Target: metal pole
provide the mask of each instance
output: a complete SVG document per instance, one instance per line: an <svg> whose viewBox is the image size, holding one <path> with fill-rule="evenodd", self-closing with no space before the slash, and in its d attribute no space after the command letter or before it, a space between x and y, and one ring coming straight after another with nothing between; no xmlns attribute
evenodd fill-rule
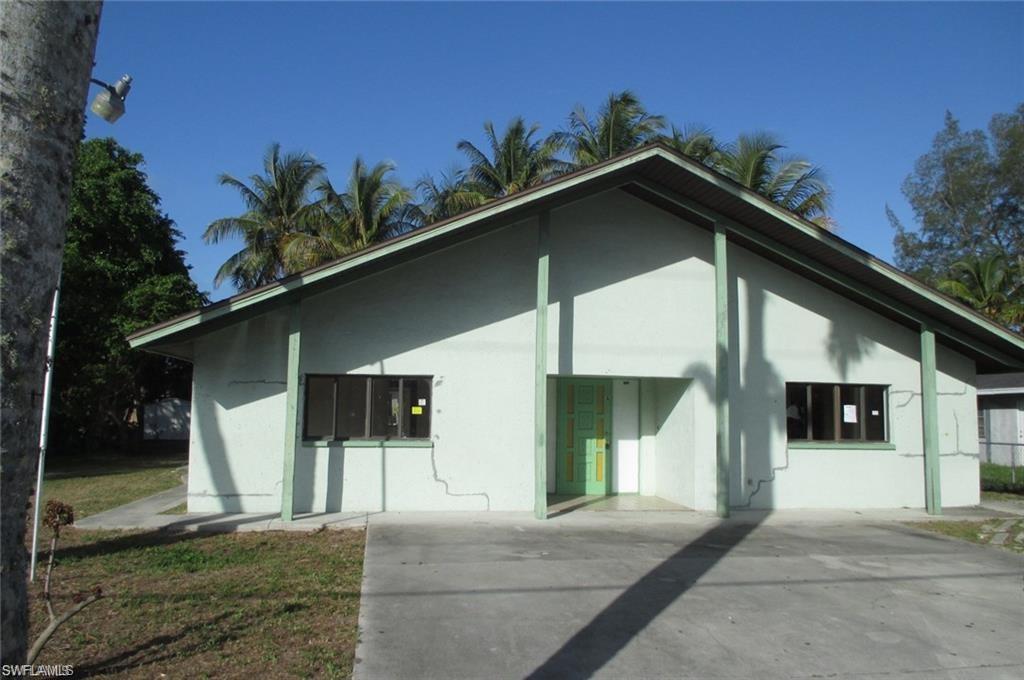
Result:
<svg viewBox="0 0 1024 680"><path fill-rule="evenodd" d="M46 360L39 445L39 457L37 479L35 490L32 547L30 562L30 581L34 581L37 560L38 546L38 536L44 478L45 460L48 438L52 378L57 328L57 321L62 273L58 273L58 281L53 296Z"/></svg>

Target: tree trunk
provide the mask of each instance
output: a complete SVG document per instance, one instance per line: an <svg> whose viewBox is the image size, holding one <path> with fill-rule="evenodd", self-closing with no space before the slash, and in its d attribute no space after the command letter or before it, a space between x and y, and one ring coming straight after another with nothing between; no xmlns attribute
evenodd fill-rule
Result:
<svg viewBox="0 0 1024 680"><path fill-rule="evenodd" d="M0 268L2 380L0 439L0 641L0 658L4 664L24 664L27 650L27 555L24 543L28 507L38 462L38 443L48 315L63 250L74 151L82 134L85 103L97 36L101 2L27 2L23 0L0 1L0 167Z"/></svg>

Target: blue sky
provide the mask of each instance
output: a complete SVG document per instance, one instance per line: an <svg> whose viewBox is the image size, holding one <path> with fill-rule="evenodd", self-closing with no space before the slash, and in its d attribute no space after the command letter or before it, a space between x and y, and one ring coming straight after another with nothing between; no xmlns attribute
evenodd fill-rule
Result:
<svg viewBox="0 0 1024 680"><path fill-rule="evenodd" d="M266 146L276 140L287 150L306 151L326 163L333 182L342 184L357 153L370 162L387 159L397 163L400 179L410 184L427 171L438 172L461 160L454 144L463 137L480 144L482 123L490 118L500 130L514 114L542 124L546 132L561 126L575 103L593 110L610 91L635 90L649 109L678 123L700 122L728 140L741 131L766 130L779 134L791 150L825 167L835 192L834 214L843 237L884 259L892 259L892 231L883 212L888 202L907 223L913 218L899 186L941 126L948 108L969 128L985 127L993 113L1009 111L1024 100L1024 3L877 3L563 4L137 3L107 2L103 12L94 76L112 82L127 71L136 79L124 116L114 127L90 114L86 136L110 136L145 156L150 183L185 237L181 244L199 286L217 300L234 292L229 286L213 287L214 271L240 244L205 245L200 236L211 220L243 212L239 196L216 182L222 171L242 177L258 172Z"/></svg>

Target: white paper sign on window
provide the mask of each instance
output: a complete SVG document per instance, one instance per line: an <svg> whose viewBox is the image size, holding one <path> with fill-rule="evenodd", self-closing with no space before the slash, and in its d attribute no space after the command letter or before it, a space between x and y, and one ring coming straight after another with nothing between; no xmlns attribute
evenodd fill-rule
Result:
<svg viewBox="0 0 1024 680"><path fill-rule="evenodd" d="M843 404L843 423L858 423L857 414L857 406L850 404Z"/></svg>

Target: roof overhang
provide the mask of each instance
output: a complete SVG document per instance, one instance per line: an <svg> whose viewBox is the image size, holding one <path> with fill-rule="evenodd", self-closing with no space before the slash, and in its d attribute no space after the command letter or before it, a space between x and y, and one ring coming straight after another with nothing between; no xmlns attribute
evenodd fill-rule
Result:
<svg viewBox="0 0 1024 680"><path fill-rule="evenodd" d="M799 273L909 328L930 327L942 343L975 359L980 373L1024 369L1024 338L946 296L826 230L796 216L741 185L662 145L650 145L402 236L313 269L307 270L129 335L130 346L190 359L190 342L201 335L272 310L290 302L429 254L457 243L609 189L618 188L700 226L711 228L715 222L726 225L731 241Z"/></svg>
<svg viewBox="0 0 1024 680"><path fill-rule="evenodd" d="M1024 387L1018 387L1016 388L1002 388L980 389L976 389L977 396L988 396L1019 395L1024 394Z"/></svg>

